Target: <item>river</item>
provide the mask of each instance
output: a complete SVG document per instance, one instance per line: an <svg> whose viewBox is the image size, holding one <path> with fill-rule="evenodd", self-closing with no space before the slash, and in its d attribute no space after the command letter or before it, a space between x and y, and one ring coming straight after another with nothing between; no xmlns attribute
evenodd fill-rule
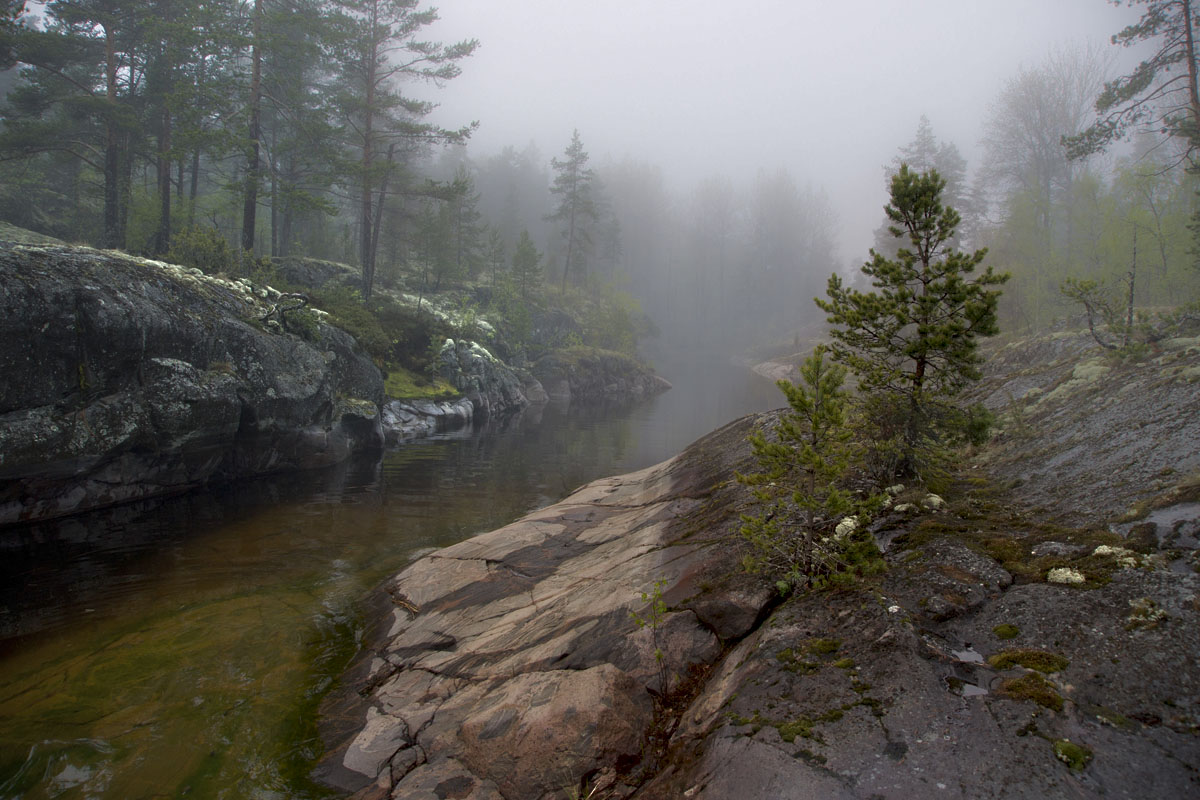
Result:
<svg viewBox="0 0 1200 800"><path fill-rule="evenodd" d="M333 470L256 480L38 526L0 531L0 798L318 798L327 794L307 780L307 769L319 752L314 709L357 646L360 601L371 589L421 553L503 525L596 478L638 469L668 458L705 433L745 413L780 406L783 396L768 382L720 359L662 361L657 367L676 388L643 404L617 410L538 408L507 419L408 444L376 458L354 460Z"/></svg>

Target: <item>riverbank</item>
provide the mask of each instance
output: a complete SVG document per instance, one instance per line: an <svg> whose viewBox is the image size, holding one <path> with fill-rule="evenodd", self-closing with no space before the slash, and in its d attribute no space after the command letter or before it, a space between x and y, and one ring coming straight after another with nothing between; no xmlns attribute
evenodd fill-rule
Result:
<svg viewBox="0 0 1200 800"><path fill-rule="evenodd" d="M776 388L725 362L705 357L679 358L659 352L655 364L676 383L673 391L636 404L542 405L349 460L334 468L257 478L33 525L0 529L0 690L0 751L12 756L0 764L0 793L27 797L137 796L150 790L165 795L326 798L292 769L321 752L310 710L346 665L337 658L360 640L360 599L422 554L510 523L598 478L643 469L677 453L698 436L732 418L779 403Z"/></svg>
<svg viewBox="0 0 1200 800"><path fill-rule="evenodd" d="M1172 490L1143 485L1144 517L1109 528L1042 523L1031 500L1050 490L1054 476L1033 472L1020 484L993 481L982 471L965 471L943 500L912 489L870 528L884 549L889 571L850 588L780 598L739 568L739 525L748 497L729 477L747 466L746 434L766 416L733 423L656 468L595 483L515 524L425 557L391 580L366 653L326 708L321 779L356 797L426 796L515 797L904 797L1189 796L1200 787L1200 579L1196 572L1200 509L1181 470ZM1180 339L1143 367L1113 368L1108 390L1075 397L1082 415L1133 379L1147 397L1195 404L1195 392L1162 391L1190 381L1200 350ZM1185 468L1198 415L1176 407L1126 422L1161 449L1167 434ZM1121 453L1103 446L1111 430L1070 444L1091 453L1092 491L1104 486ZM1047 384L1058 389L1080 379L1077 360L1061 362ZM1043 422L1016 409L995 451L1017 427ZM990 387L1000 393L1025 377L1010 370ZM1027 342L1013 357L1027 368L1040 342ZM1087 502L1083 491L1063 495L1063 503Z"/></svg>
<svg viewBox="0 0 1200 800"><path fill-rule="evenodd" d="M482 344L462 335L437 341L437 361L429 367L441 380L428 397L391 398L377 359L340 325L367 335L381 334L370 314L335 292L341 317L311 306L307 296L246 279L209 275L199 270L102 250L54 244L0 244L0 370L6 377L0 389L0 525L33 522L269 473L322 468L345 461L352 453L372 451L549 400L538 374L566 389L565 402L633 401L670 388L670 384L632 358L586 347L554 351L527 370L512 368ZM405 340L424 341L450 324L432 313L408 312L396 302L395 311L411 328ZM346 276L348 267L322 263L328 273ZM487 333L487 324L476 320L468 328Z"/></svg>

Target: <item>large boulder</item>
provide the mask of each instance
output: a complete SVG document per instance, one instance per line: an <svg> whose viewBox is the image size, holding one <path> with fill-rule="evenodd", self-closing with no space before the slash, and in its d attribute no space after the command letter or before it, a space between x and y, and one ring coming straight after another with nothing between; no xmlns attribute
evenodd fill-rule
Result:
<svg viewBox="0 0 1200 800"><path fill-rule="evenodd" d="M527 388L531 391L540 391L540 385L535 388L528 378L524 379L480 343L463 339L458 341L447 337L439 351L438 368L441 375L470 400L476 414L483 418L526 407L531 401L526 392Z"/></svg>
<svg viewBox="0 0 1200 800"><path fill-rule="evenodd" d="M357 352L354 340L341 330L319 322L309 325L305 339L262 321L277 295L267 288L205 276L197 270L84 248L45 246L10 246L0 250L0 385L0 524L51 517L254 474L334 464L353 451L383 446L380 419L383 385L378 368Z"/></svg>
<svg viewBox="0 0 1200 800"><path fill-rule="evenodd" d="M575 347L553 352L542 357L534 364L532 372L544 388L550 399L556 402L582 404L609 401L625 402L647 398L670 389L672 384L635 359L622 353L587 347Z"/></svg>

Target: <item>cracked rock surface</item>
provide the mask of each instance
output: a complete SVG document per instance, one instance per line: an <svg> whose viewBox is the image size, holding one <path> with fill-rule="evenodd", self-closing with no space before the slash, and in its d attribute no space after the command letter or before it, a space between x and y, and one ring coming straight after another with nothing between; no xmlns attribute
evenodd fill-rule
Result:
<svg viewBox="0 0 1200 800"><path fill-rule="evenodd" d="M694 667L715 661L725 645L751 630L771 594L728 582L729 542L700 535L701 529L682 525L716 507L724 519L732 507L724 478L730 452L740 452L751 421L743 420L706 437L681 456L637 473L593 482L569 497L505 527L436 552L416 562L389 582L370 651L350 672L345 689L326 702L323 734L330 750L315 774L323 782L357 797L555 797L595 775L614 773L638 761L656 710L652 693L675 687ZM652 595L659 580L659 591L672 610L652 625L639 625L633 614L649 615L642 593Z"/></svg>
<svg viewBox="0 0 1200 800"><path fill-rule="evenodd" d="M326 709L327 756L317 775L357 798L603 798L743 800L1200 797L1200 502L1182 486L1133 522L1075 527L1042 522L1036 507L1056 497L1056 520L1093 520L1163 488L1122 483L1101 503L1113 432L1085 426L1101 457L1090 465L1067 460L1079 485L1057 492L1053 473L1032 469L1059 450L1089 445L1083 438L1059 439L1055 416L1022 417L1022 436L1037 441L1041 424L1053 432L1015 495L972 474L942 503L900 503L869 525L885 554L888 571L844 587L801 593L782 602L740 567L738 527L748 494L730 478L748 467L747 432L774 421L770 414L733 423L656 468L591 484L561 503L418 561L388 585L371 650ZM1138 427L1150 441L1178 440L1176 451L1191 459L1198 418L1171 406L1156 414L1146 407ZM670 612L653 630L637 627L630 613L648 613L640 595L660 580ZM652 699L664 686L655 651L663 652L671 687L693 676L664 716ZM999 477L1020 463L1011 434L1000 443ZM1195 394L1169 387L1157 399L1192 409ZM1060 379L1038 373L1034 358L1009 355L1043 386ZM1059 336L1046 347L1058 366L1075 342ZM1103 382L1076 397L1110 409ZM1173 370L1200 352L1164 346ZM1080 573L1078 584L1047 581L1059 569ZM1045 405L1052 411L1078 388L1069 386Z"/></svg>

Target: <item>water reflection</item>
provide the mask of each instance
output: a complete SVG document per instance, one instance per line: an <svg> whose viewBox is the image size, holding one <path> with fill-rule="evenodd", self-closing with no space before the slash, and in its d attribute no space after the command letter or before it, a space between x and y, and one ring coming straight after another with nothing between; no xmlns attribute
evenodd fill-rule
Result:
<svg viewBox="0 0 1200 800"><path fill-rule="evenodd" d="M673 454L699 435L743 413L779 404L775 388L723 363L700 360L687 369L661 367L676 389L640 406L617 408L547 408L404 446L379 458L353 461L325 472L264 479L0 533L0 762L0 797L147 797L184 793L199 797L307 797L321 794L304 781L304 765L317 752L310 711L353 644L356 601L418 552L499 527L597 477L647 466Z"/></svg>

